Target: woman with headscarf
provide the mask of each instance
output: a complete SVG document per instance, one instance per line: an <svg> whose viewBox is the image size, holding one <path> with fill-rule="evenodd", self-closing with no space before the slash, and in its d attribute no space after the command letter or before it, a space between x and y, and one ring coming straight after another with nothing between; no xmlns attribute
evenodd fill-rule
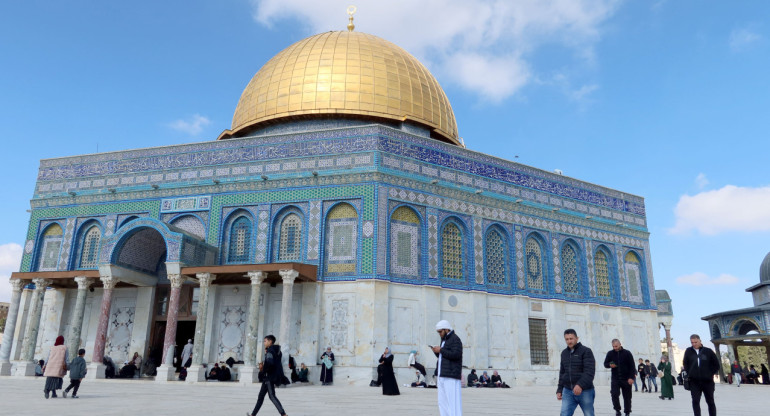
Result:
<svg viewBox="0 0 770 416"><path fill-rule="evenodd" d="M760 374L762 375L762 384L766 384L764 385L770 384L770 374L767 367L766 368L765 364L761 364L761 370Z"/></svg>
<svg viewBox="0 0 770 416"><path fill-rule="evenodd" d="M668 361L668 357L664 355L661 357L661 361L657 368L663 375L661 378L661 395L658 397L662 400L667 399L673 399L674 395L672 380L673 380L671 373L672 369L671 363Z"/></svg>
<svg viewBox="0 0 770 416"><path fill-rule="evenodd" d="M63 388L63 378L67 371L67 364L69 360L67 348L64 345L64 336L57 336L54 346L50 349L48 358L45 365L43 374L46 378L44 389L45 398L49 399L49 393L52 393L52 397L57 397L56 390Z"/></svg>
<svg viewBox="0 0 770 416"><path fill-rule="evenodd" d="M418 362L417 361L417 357L415 357L419 354L416 350L412 350L410 353L408 361L408 366L414 368L419 371L424 376L426 376L426 371L424 366Z"/></svg>
<svg viewBox="0 0 770 416"><path fill-rule="evenodd" d="M322 385L331 385L333 382L333 372L332 370L334 362L334 355L331 350L331 347L327 347L326 351L322 355L320 359L322 363L321 366L321 371L320 380L322 383Z"/></svg>
<svg viewBox="0 0 770 416"><path fill-rule="evenodd" d="M378 363L383 364L382 375L382 389L383 395L399 395L400 393L394 373L392 365L394 357L387 346Z"/></svg>

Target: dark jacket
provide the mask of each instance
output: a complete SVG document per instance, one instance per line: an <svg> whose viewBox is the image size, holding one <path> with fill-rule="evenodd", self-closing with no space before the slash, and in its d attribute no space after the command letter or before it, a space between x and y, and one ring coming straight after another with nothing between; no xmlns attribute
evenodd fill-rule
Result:
<svg viewBox="0 0 770 416"><path fill-rule="evenodd" d="M443 347L440 349L441 359L440 377L446 377L461 380L462 364L462 357L463 349L461 340L454 331L450 331L445 337ZM440 354L436 354L437 358Z"/></svg>
<svg viewBox="0 0 770 416"><path fill-rule="evenodd" d="M645 366L647 367L646 372L647 370L647 375L652 378L656 378L658 376L658 372L656 368L653 364L652 364Z"/></svg>
<svg viewBox="0 0 770 416"><path fill-rule="evenodd" d="M86 362L83 357L77 356L69 363L70 378L76 380L81 379L85 377L87 371L86 366Z"/></svg>
<svg viewBox="0 0 770 416"><path fill-rule="evenodd" d="M282 365L282 354L280 350L280 345L275 344L267 348L265 355L265 359L263 369L268 380L277 385L282 383L285 377Z"/></svg>
<svg viewBox="0 0 770 416"><path fill-rule="evenodd" d="M718 373L719 369L720 363L714 351L707 347L702 346L699 355L693 347L688 347L685 352L683 362L683 369L687 371L688 377L692 380L705 381L709 381L713 382L713 376Z"/></svg>
<svg viewBox="0 0 770 416"><path fill-rule="evenodd" d="M621 348L619 351L611 350L607 353L604 363L604 368L611 368L609 363L613 362L617 367L611 369L611 375L613 380L620 380L624 381L635 378L636 370L632 353L628 350Z"/></svg>
<svg viewBox="0 0 770 416"><path fill-rule="evenodd" d="M641 379L643 379L647 376L647 372L646 367L644 364L639 364L637 367L638 374Z"/></svg>
<svg viewBox="0 0 770 416"><path fill-rule="evenodd" d="M561 354L561 359L559 375L559 380L557 388L557 393L561 393L564 388L573 389L575 385L579 385L583 390L593 389L593 382L596 364L594 356L591 349L582 345L581 343L577 343L575 347L571 352L569 348L564 349Z"/></svg>

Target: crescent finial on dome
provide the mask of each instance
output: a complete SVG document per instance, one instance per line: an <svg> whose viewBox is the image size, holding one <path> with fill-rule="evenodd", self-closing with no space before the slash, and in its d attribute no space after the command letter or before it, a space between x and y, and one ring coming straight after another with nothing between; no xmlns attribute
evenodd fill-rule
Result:
<svg viewBox="0 0 770 416"><path fill-rule="evenodd" d="M354 30L355 26L353 23L353 16L357 10L356 6L352 5L351 5L347 7L347 12L349 15L349 22L347 26L348 31L352 32Z"/></svg>

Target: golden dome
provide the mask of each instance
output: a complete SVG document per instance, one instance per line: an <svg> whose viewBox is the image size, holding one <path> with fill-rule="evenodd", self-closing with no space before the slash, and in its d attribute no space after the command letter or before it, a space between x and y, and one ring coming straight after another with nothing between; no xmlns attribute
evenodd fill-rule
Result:
<svg viewBox="0 0 770 416"><path fill-rule="evenodd" d="M346 31L335 31L315 35L295 43L276 55L259 70L244 90L234 114L231 130L224 131L218 139L223 139L248 133L256 127L284 119L323 115L345 115L414 122L428 128L437 139L459 145L460 141L454 115L448 99L437 81L419 61L403 49L381 38L360 32Z"/></svg>

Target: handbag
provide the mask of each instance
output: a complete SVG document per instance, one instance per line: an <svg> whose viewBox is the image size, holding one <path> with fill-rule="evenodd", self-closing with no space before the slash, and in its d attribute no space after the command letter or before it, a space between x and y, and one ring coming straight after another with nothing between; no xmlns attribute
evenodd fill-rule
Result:
<svg viewBox="0 0 770 416"><path fill-rule="evenodd" d="M684 388L684 389L689 391L691 387L690 386L690 382L689 377L686 371L682 371L682 379L683 383L682 384Z"/></svg>

